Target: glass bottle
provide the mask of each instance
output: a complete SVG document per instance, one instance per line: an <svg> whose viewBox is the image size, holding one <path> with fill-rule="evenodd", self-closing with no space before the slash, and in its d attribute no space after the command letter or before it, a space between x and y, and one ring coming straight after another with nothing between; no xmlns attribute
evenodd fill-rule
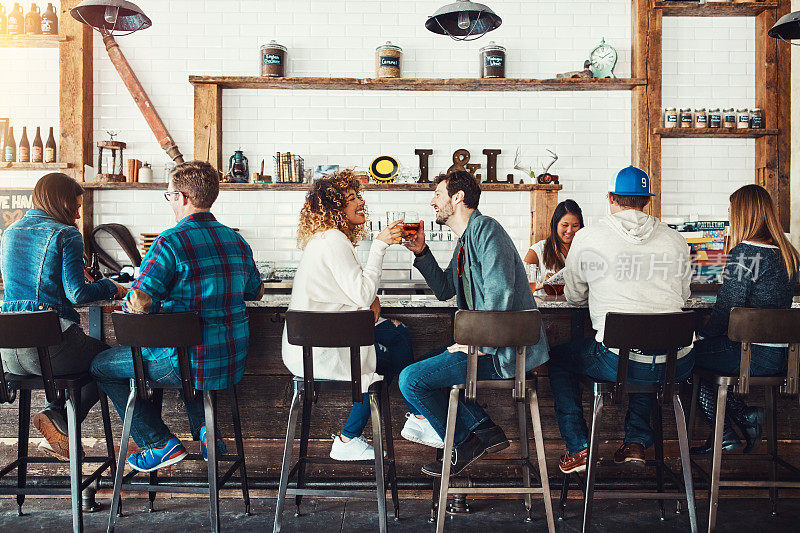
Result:
<svg viewBox="0 0 800 533"><path fill-rule="evenodd" d="M733 108L723 109L723 126L726 128L735 128L737 124L736 117L736 113Z"/></svg>
<svg viewBox="0 0 800 533"><path fill-rule="evenodd" d="M16 162L16 143L14 137L13 131L13 127L9 127L7 138L3 153L3 158L4 162Z"/></svg>
<svg viewBox="0 0 800 533"><path fill-rule="evenodd" d="M40 127L36 127L36 134L31 149L31 162L38 163L43 163L43 144L40 133Z"/></svg>
<svg viewBox="0 0 800 533"><path fill-rule="evenodd" d="M23 127L23 133L19 144L18 153L18 162L30 162L30 145L27 136L26 127Z"/></svg>
<svg viewBox="0 0 800 533"><path fill-rule="evenodd" d="M678 121L678 114L676 108L669 108L665 110L664 119L664 128L671 129L677 127Z"/></svg>
<svg viewBox="0 0 800 533"><path fill-rule="evenodd" d="M48 3L47 7L41 18L41 33L44 35L58 35L59 31L58 26L58 16L52 3Z"/></svg>
<svg viewBox="0 0 800 533"><path fill-rule="evenodd" d="M49 136L45 146L44 153L44 163L56 163L56 144L54 138L53 131L53 127L50 127Z"/></svg>
<svg viewBox="0 0 800 533"><path fill-rule="evenodd" d="M696 109L694 113L694 127L702 129L707 128L708 122L707 118L707 114L705 108Z"/></svg>
<svg viewBox="0 0 800 533"><path fill-rule="evenodd" d="M762 129L765 127L762 110L758 108L754 108L751 113L750 120L750 129Z"/></svg>
<svg viewBox="0 0 800 533"><path fill-rule="evenodd" d="M680 114L680 128L691 128L693 125L693 115L691 109L681 109Z"/></svg>
<svg viewBox="0 0 800 533"><path fill-rule="evenodd" d="M721 128L722 124L722 114L719 108L709 110L708 115L708 127L715 129Z"/></svg>
<svg viewBox="0 0 800 533"><path fill-rule="evenodd" d="M745 108L746 109L738 109L736 113L737 121L737 129L746 129L750 127L750 115L749 110Z"/></svg>
<svg viewBox="0 0 800 533"><path fill-rule="evenodd" d="M29 11L25 18L25 33L28 35L40 35L42 31L42 20L40 11L38 5L32 3Z"/></svg>
<svg viewBox="0 0 800 533"><path fill-rule="evenodd" d="M0 35L6 35L8 32L8 15L6 14L5 7L0 3Z"/></svg>
<svg viewBox="0 0 800 533"><path fill-rule="evenodd" d="M20 4L15 2L14 7L8 17L8 21L7 30L9 35L19 35L24 34L24 24L25 20L23 14Z"/></svg>

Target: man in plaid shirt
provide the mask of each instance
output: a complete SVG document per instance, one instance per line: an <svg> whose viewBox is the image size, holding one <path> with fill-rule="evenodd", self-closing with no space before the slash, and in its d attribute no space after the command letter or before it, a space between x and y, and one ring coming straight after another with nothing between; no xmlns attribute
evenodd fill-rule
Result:
<svg viewBox="0 0 800 533"><path fill-rule="evenodd" d="M176 215L177 225L158 236L143 260L140 275L131 286L123 310L130 313L174 313L192 311L200 315L204 344L188 350L196 389L200 390L222 390L235 384L242 378L249 339L249 332L245 301L261 299L263 292L263 285L249 246L236 232L217 221L209 211L219 192L219 174L209 163L194 161L179 165L173 172L165 197ZM150 472L178 462L186 456L186 451L178 438L168 429L154 405L137 399L131 430L132 437L142 451L128 456L128 464L137 471ZM122 418L130 390L129 381L135 376L130 347L116 347L101 353L94 359L91 370L101 388L112 401ZM177 352L174 348L142 348L145 370L149 380L170 385L181 385ZM189 402L184 398L193 438L201 440L203 456L207 457L207 441L202 396ZM216 440L219 453L225 453L225 446L218 432Z"/></svg>

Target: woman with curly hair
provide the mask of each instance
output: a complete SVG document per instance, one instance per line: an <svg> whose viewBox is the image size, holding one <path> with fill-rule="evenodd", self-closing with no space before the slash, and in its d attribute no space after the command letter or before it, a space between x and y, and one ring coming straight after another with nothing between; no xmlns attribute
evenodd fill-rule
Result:
<svg viewBox="0 0 800 533"><path fill-rule="evenodd" d="M376 296L381 277L384 254L389 246L400 242L403 234L402 223L387 227L373 241L366 265L362 266L356 258L355 247L365 236L366 208L360 193L362 183L348 170L315 181L313 189L308 193L300 215L297 246L304 251L294 281L289 310L334 312L373 309L376 318L375 346L361 347L362 388L365 392L372 383L381 379L390 380L412 361L410 336L406 326L380 318L380 305ZM374 449L361 434L370 418L369 400L365 393L362 402L354 405L340 435L334 435L330 457L340 461L374 460ZM314 378L344 381L350 381L350 356L348 348L316 348L314 352ZM285 329L282 343L283 362L295 376L303 376L302 347L289 345Z"/></svg>

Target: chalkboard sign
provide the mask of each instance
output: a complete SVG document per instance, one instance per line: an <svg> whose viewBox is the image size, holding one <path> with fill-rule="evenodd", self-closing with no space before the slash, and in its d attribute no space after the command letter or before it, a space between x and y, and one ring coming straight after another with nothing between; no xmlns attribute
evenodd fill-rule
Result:
<svg viewBox="0 0 800 533"><path fill-rule="evenodd" d="M23 217L23 216L32 206L32 189L0 189L0 238L7 227Z"/></svg>

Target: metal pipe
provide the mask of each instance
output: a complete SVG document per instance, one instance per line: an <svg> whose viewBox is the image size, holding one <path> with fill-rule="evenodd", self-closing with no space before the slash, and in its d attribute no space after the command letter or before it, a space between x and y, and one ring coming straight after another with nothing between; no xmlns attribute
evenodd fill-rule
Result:
<svg viewBox="0 0 800 533"><path fill-rule="evenodd" d="M161 146L175 163L180 164L184 162L184 158L153 105L113 36L106 29L100 29L110 59L140 110L153 133Z"/></svg>

